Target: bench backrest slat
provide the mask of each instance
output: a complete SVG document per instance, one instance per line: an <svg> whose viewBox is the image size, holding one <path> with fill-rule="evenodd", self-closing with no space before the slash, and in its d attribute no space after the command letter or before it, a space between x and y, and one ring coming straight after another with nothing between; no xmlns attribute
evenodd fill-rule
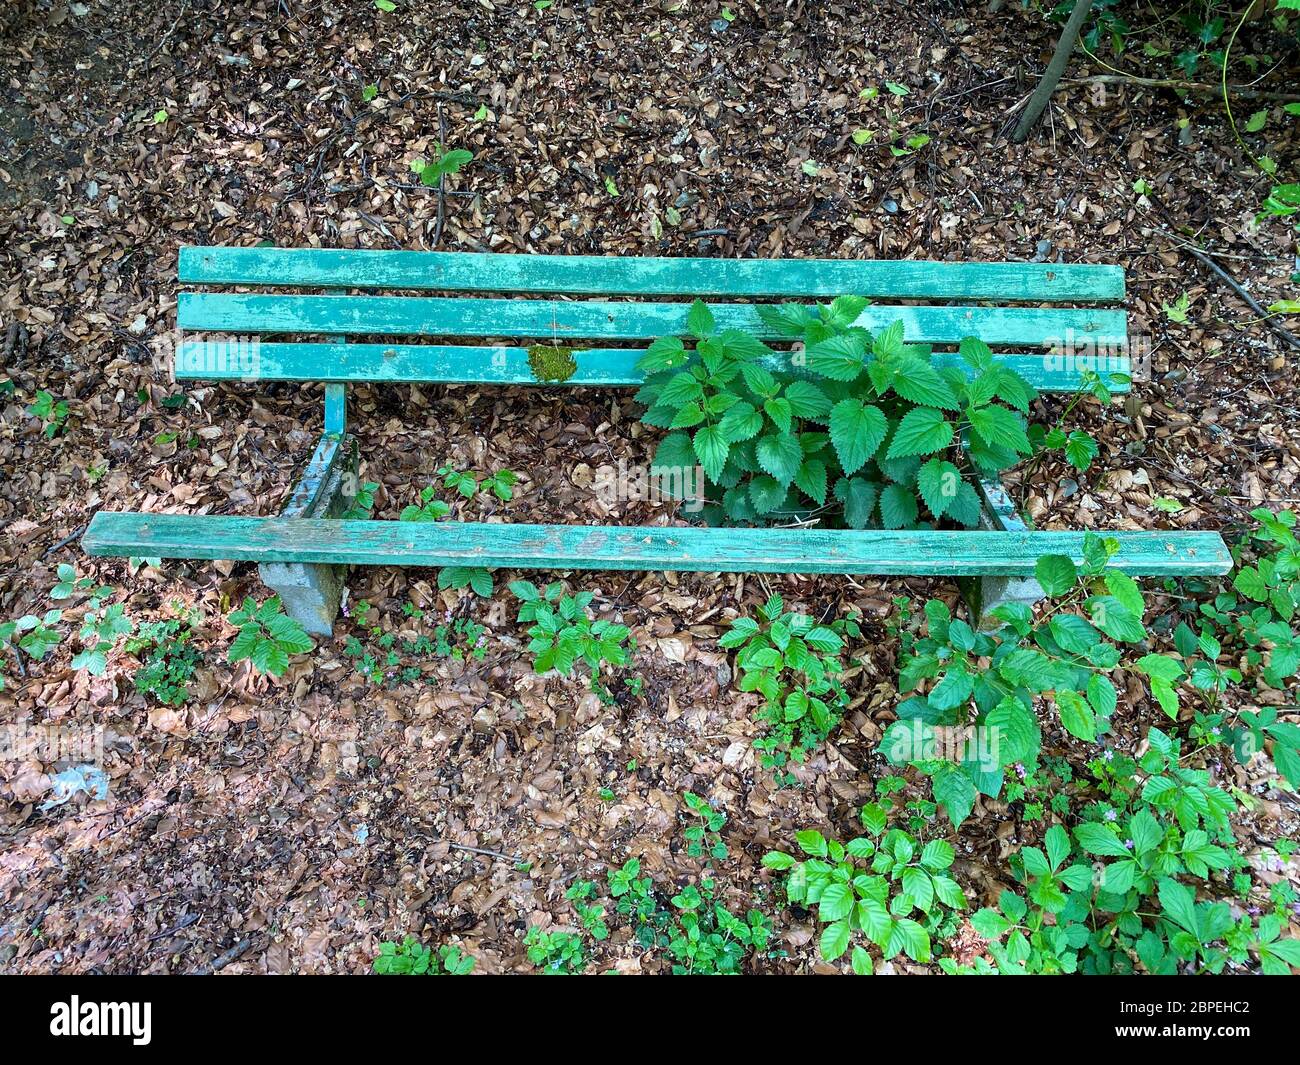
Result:
<svg viewBox="0 0 1300 1065"><path fill-rule="evenodd" d="M178 305L178 323L183 329L262 333L528 338L569 344L591 340L649 340L662 336L687 334L688 303L610 302L602 301L407 297L395 296L317 296L181 293ZM988 344L1033 347L1068 343L1070 338L1122 347L1126 342L1125 314L1114 309L869 305L857 322L872 331L902 320L906 339L921 343L955 343L968 336L977 336ZM753 304L710 304L719 328L742 328L766 340L781 339L763 324Z"/></svg>
<svg viewBox="0 0 1300 1065"><path fill-rule="evenodd" d="M1116 302L1125 299L1124 272L1119 266L1082 264L792 259L779 260L452 253L436 252L259 248L182 247L178 274L182 283L370 289L401 289L511 293L655 296L813 298L852 294L874 298L1051 302Z"/></svg>

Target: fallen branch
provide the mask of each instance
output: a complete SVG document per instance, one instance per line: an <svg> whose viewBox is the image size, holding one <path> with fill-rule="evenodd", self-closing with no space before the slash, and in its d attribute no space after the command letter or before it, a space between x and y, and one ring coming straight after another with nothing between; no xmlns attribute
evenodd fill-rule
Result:
<svg viewBox="0 0 1300 1065"><path fill-rule="evenodd" d="M1101 74L1077 78L1061 79L1065 84L1133 84L1141 87L1170 89L1185 92L1219 95L1223 89L1219 85L1170 79L1138 77L1134 75ZM1283 93L1253 89L1247 86L1228 86L1229 93L1235 95L1277 102L1300 102L1300 94Z"/></svg>

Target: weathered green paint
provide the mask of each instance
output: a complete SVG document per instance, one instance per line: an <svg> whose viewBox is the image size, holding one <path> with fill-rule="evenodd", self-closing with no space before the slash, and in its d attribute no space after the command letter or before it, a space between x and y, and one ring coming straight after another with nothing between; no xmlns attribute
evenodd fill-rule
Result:
<svg viewBox="0 0 1300 1065"><path fill-rule="evenodd" d="M1044 589L1033 575L987 575L963 578L959 582L973 617L980 628L996 628L1002 623L992 616L992 611L1005 604L1020 604L1031 608L1045 597ZM1002 532L1022 533L1027 531L1027 526L1001 483L990 479L979 479L978 488L982 503L981 528Z"/></svg>
<svg viewBox="0 0 1300 1065"><path fill-rule="evenodd" d="M282 286L647 296L816 297L856 294L876 298L1058 302L1120 301L1125 293L1123 269L1112 265L796 259L661 258L316 249L182 247L178 270L182 283Z"/></svg>
<svg viewBox="0 0 1300 1065"><path fill-rule="evenodd" d="M685 335L689 304L593 301L327 295L323 296L181 293L178 299L178 323L182 329L246 333L265 333L529 338L566 344L582 340L651 340L660 336ZM905 338L913 342L952 344L973 335L990 344L1040 348L1057 344L1076 349L1088 345L1121 350L1127 343L1126 315L1122 311L1098 309L870 305L856 323L874 332L902 320ZM740 328L764 339L780 339L759 318L755 304L718 303L710 306L719 329Z"/></svg>
<svg viewBox="0 0 1300 1065"><path fill-rule="evenodd" d="M890 574L897 575L1030 575L1039 556L1059 552L1081 561L1084 534L1071 532L906 532L736 528L579 526L441 522L435 523L231 517L99 512L81 541L88 554L374 565L434 566L457 565L516 568ZM1222 574L1232 563L1221 537L1211 532L1127 532L1114 534L1121 546L1113 564L1135 575Z"/></svg>
<svg viewBox="0 0 1300 1065"><path fill-rule="evenodd" d="M358 486L359 453L355 440L328 433L324 435L279 520L293 521L331 519L345 512L354 499ZM317 635L331 635L341 600L347 566L296 561L265 560L258 567L263 584L279 595L287 613L301 623L307 632Z"/></svg>
<svg viewBox="0 0 1300 1065"><path fill-rule="evenodd" d="M548 384L538 380L531 367L527 348L508 346L458 346L427 344L343 344L262 342L252 347L245 342L216 340L183 342L177 353L175 371L177 378L258 381L346 382L350 383L383 382L525 385ZM1048 354L996 354L995 359L1015 370L1039 391L1074 391L1079 387L1085 370L1129 374L1129 359L1123 355L1109 358L1100 363ZM640 386L645 376L635 367L645 348L575 349L577 368L564 385L603 387ZM969 366L954 352L934 352L932 359L934 366L952 366L969 373ZM779 353L763 361L774 372L795 373L789 353ZM1111 385L1114 392L1128 392L1128 382Z"/></svg>

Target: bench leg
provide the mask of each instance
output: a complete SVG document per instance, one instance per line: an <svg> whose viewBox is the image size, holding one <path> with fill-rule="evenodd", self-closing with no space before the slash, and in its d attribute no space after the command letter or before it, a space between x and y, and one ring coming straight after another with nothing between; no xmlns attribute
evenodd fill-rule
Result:
<svg viewBox="0 0 1300 1065"><path fill-rule="evenodd" d="M1032 577L982 576L960 579L959 584L977 628L984 630L999 628L1002 622L992 616L992 611L1003 604L1019 603L1031 608L1046 596L1038 580ZM979 487L984 503L984 511L981 517L981 528L997 531L1022 531L1028 529L1001 484L994 481L981 481Z"/></svg>
<svg viewBox="0 0 1300 1065"><path fill-rule="evenodd" d="M301 563L261 563L259 573L264 584L279 595L287 614L300 622L309 634L330 636L340 606L347 566ZM338 517L351 506L358 488L359 453L354 439L327 436L322 440L283 514L287 517L322 518Z"/></svg>

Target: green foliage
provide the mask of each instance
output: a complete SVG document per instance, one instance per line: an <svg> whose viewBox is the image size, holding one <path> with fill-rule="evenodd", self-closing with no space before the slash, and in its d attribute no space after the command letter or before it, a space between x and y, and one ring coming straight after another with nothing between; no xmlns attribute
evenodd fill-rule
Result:
<svg viewBox="0 0 1300 1065"><path fill-rule="evenodd" d="M362 636L351 635L344 641L344 654L353 660L355 670L376 686L418 682L426 676L416 662L423 658L482 659L486 653L486 627L465 617L435 626L431 635L421 632L411 638L401 638L397 632L385 630L378 613L366 600L357 603L353 612ZM407 602L403 608L405 616L419 620L425 613Z"/></svg>
<svg viewBox="0 0 1300 1065"><path fill-rule="evenodd" d="M375 503L374 496L379 486L376 482L367 481L362 483L347 510L340 516L344 519L351 520L364 520L369 518Z"/></svg>
<svg viewBox="0 0 1300 1065"><path fill-rule="evenodd" d="M720 835L727 819L725 813L715 809L704 799L689 790L682 795L687 808L696 820L687 826L683 833L687 843L687 854L692 857L700 858L706 854L716 860L725 860L728 855L728 850Z"/></svg>
<svg viewBox="0 0 1300 1065"><path fill-rule="evenodd" d="M28 413L43 423L43 435L47 438L52 438L64 429L69 409L68 401L62 400L55 400L51 393L45 390L38 390L33 402L27 409Z"/></svg>
<svg viewBox="0 0 1300 1065"><path fill-rule="evenodd" d="M849 618L822 625L809 616L786 611L783 599L775 594L758 611L758 618L738 617L719 641L722 647L736 650L736 667L741 691L758 691L765 699L759 716L770 728L756 743L764 767L775 770L779 784L788 785L796 781L786 768L790 761L802 762L808 751L823 743L841 719L849 698L837 678L844 668L840 656L846 635L858 639L862 632L856 620Z"/></svg>
<svg viewBox="0 0 1300 1065"><path fill-rule="evenodd" d="M103 675L107 668L107 655L113 649L120 638L133 632L134 624L125 614L125 604L118 603L103 607L100 600L94 599L91 606L83 616L80 637L82 649L73 656L71 663L74 669L85 670L93 676Z"/></svg>
<svg viewBox="0 0 1300 1065"><path fill-rule="evenodd" d="M545 931L539 926L534 925L529 928L524 941L529 960L547 975L575 975L584 972L587 962L582 937L577 934L561 930Z"/></svg>
<svg viewBox="0 0 1300 1065"><path fill-rule="evenodd" d="M407 505L399 514L399 521L430 522L438 520L448 515L451 510L451 505L437 497L437 489L433 486L427 486L419 492L419 503Z"/></svg>
<svg viewBox="0 0 1300 1065"><path fill-rule="evenodd" d="M380 975L468 975L477 961L473 956L463 954L458 947L450 945L439 946L435 949L424 946L413 936L407 935L401 943L381 942L379 954L373 959L373 971Z"/></svg>
<svg viewBox="0 0 1300 1065"><path fill-rule="evenodd" d="M1062 728L1088 744L1106 732L1118 697L1110 674L1121 665L1122 647L1145 640L1143 596L1133 579L1107 565L1117 543L1090 535L1085 538L1083 568L1064 556L1044 556L1037 561L1036 576L1052 603L1037 619L1024 604L1005 604L992 612L1001 625L992 632L977 632L936 599L925 605L926 633L919 638L903 634L899 694L928 689L901 702L896 709L898 719L883 736L880 748L893 765L912 764L931 779L935 798L956 825L970 814L978 792L996 799L1001 792L1007 766L1033 772L1042 738L1035 707L1044 696L1051 695Z"/></svg>
<svg viewBox="0 0 1300 1065"><path fill-rule="evenodd" d="M931 961L932 939L950 934L956 928L955 912L967 906L965 894L948 872L956 856L952 845L939 838L925 843L900 827L886 829L887 813L880 804L868 804L860 814L867 833L842 844L813 829L795 834L802 859L777 850L764 855L763 866L787 874L786 893L790 903L812 910L823 927L819 943L821 957L832 962L849 952L854 973L870 974L875 968L867 943L875 946L886 961L902 953L920 964Z"/></svg>
<svg viewBox="0 0 1300 1065"><path fill-rule="evenodd" d="M1289 965L1300 966L1300 940L1280 938L1284 925L1277 914L1235 917L1226 901L1197 899L1197 882L1202 891L1215 892L1231 869L1250 883L1228 819L1236 806L1230 795L1212 784L1208 772L1180 766L1180 744L1157 729L1149 730L1145 752L1138 761L1111 750L1088 764L1093 780L1089 793L1102 796L1088 805L1072 834L1058 824L1046 831L1042 847L1023 847L1011 863L1023 893L1003 891L997 908L983 909L971 918L975 929L988 940L995 968L985 962L972 968L941 962L948 972L1057 973L1122 974L1142 970L1155 975L1222 971L1229 962L1244 964L1254 955L1265 973L1287 973Z"/></svg>
<svg viewBox="0 0 1300 1065"><path fill-rule="evenodd" d="M440 142L436 147L434 158L428 160L416 159L411 164L411 170L416 174L423 185L427 187L439 186L445 176L458 173L463 167L473 160L474 156L472 152L462 149L445 150Z"/></svg>
<svg viewBox="0 0 1300 1065"><path fill-rule="evenodd" d="M529 581L514 581L508 587L521 602L517 621L529 624L529 650L534 656L534 669L541 674L553 669L568 677L580 661L587 663L593 681L598 681L603 665L622 666L628 663L628 648L636 649L627 626L600 619L593 619L587 609L595 594L587 591L565 596L562 584L554 582L541 591Z"/></svg>
<svg viewBox="0 0 1300 1065"><path fill-rule="evenodd" d="M257 672L281 677L288 668L290 655L312 652L315 645L300 623L284 614L280 598L274 595L259 605L251 597L245 597L241 607L228 615L228 621L240 630L228 652L228 660L233 664L247 659Z"/></svg>
<svg viewBox="0 0 1300 1065"><path fill-rule="evenodd" d="M487 568L459 566L455 567L445 567L439 571L438 588L460 590L468 587L476 594L485 598L493 595L494 583L490 572Z"/></svg>
<svg viewBox="0 0 1300 1065"><path fill-rule="evenodd" d="M637 398L648 406L643 423L672 430L660 444L652 465L661 468L703 468L715 516L737 522L762 522L776 515L816 508L854 528L931 526L942 522L975 528L982 506L967 472L997 473L1031 452L1025 416L1035 392L1022 378L994 359L987 346L972 337L961 342L961 355L971 372L931 366L929 347L905 344L900 322L873 335L855 323L868 302L862 297L843 296L815 308L792 304L757 307L766 327L784 339L803 343L803 349L779 355L748 332L718 329L708 305L696 300L686 322L696 346L689 351L679 337L657 339L637 364L648 377Z"/></svg>
<svg viewBox="0 0 1300 1065"><path fill-rule="evenodd" d="M180 706L189 698L188 686L201 660L200 654L192 644L193 630L187 619L173 618L164 621L145 623L125 642L125 650L138 656L142 666L134 675L134 686L140 693L153 696L164 705Z"/></svg>
<svg viewBox="0 0 1300 1065"><path fill-rule="evenodd" d="M61 642L62 636L55 628L62 619L62 610L53 609L40 616L31 614L22 616L16 620L0 623L0 652L8 650L13 654L20 671L22 667L21 653L36 662L42 661L51 650ZM0 678L0 690L3 690L3 678Z"/></svg>

